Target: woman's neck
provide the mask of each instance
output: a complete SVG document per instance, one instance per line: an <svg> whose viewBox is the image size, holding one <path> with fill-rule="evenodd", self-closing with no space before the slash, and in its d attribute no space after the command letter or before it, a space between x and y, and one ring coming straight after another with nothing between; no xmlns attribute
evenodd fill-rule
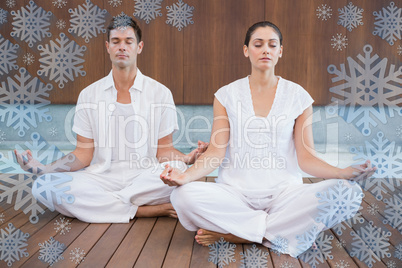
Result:
<svg viewBox="0 0 402 268"><path fill-rule="evenodd" d="M264 71L252 70L252 72L249 78L250 84L251 89L259 91L275 89L278 82L278 78L275 75L273 70Z"/></svg>

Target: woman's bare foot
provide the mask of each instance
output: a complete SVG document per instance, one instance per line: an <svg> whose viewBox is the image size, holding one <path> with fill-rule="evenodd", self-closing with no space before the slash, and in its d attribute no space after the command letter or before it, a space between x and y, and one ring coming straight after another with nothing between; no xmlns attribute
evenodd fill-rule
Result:
<svg viewBox="0 0 402 268"><path fill-rule="evenodd" d="M221 237L227 242L234 243L251 243L250 241L240 238L231 234L224 234L206 230L204 229L199 229L196 236L195 237L195 241L196 239L197 243L203 246L207 246L213 244L218 241L219 241Z"/></svg>
<svg viewBox="0 0 402 268"><path fill-rule="evenodd" d="M152 217L165 216L175 218L177 219L177 214L173 207L171 203L166 203L164 204L156 205L142 206L138 207L137 214L136 212L136 217Z"/></svg>

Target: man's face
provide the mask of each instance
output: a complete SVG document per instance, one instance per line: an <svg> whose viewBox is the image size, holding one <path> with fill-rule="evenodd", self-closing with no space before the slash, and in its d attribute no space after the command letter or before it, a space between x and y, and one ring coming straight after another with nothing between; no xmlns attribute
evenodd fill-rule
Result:
<svg viewBox="0 0 402 268"><path fill-rule="evenodd" d="M133 27L126 27L124 28L118 28L110 31L110 37L109 41L106 41L106 47L113 65L118 68L136 67L137 55L141 53L143 46L143 42L137 43L137 39Z"/></svg>

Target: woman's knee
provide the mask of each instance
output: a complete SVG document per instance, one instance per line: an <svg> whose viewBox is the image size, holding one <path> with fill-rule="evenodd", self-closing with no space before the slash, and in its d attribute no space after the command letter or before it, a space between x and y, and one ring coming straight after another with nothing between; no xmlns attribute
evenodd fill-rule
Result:
<svg viewBox="0 0 402 268"><path fill-rule="evenodd" d="M200 190L197 186L197 182L192 182L194 183L189 183L175 188L172 192L170 198L172 204L175 208L176 209L191 209L195 207L197 207L198 199L198 194Z"/></svg>

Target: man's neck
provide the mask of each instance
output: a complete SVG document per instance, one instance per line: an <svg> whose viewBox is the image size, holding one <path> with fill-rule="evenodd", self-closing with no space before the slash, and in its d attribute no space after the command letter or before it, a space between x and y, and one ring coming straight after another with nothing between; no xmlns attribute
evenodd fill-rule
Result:
<svg viewBox="0 0 402 268"><path fill-rule="evenodd" d="M119 91L129 91L133 84L137 74L137 68L136 66L132 68L127 68L121 69L114 66L112 68L112 73L115 86L118 92Z"/></svg>

